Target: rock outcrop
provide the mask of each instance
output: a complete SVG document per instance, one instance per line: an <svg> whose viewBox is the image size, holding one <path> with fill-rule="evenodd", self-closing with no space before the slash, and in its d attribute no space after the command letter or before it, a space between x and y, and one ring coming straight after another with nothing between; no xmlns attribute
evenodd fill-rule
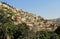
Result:
<svg viewBox="0 0 60 39"><path fill-rule="evenodd" d="M29 24L30 30L33 30L34 32L41 31L46 31L44 30L49 31L55 31L57 29L58 25L56 23L49 20L46 20L40 16L35 16L37 15L27 12L26 12L21 9L20 10L13 7L8 4L4 3L5 2L0 2L0 16L4 11L4 13L8 13L7 16L7 17L11 16L11 18L14 22L15 26L16 25L23 23L23 22L27 24L28 26ZM2 11L3 11L3 12L2 13Z"/></svg>

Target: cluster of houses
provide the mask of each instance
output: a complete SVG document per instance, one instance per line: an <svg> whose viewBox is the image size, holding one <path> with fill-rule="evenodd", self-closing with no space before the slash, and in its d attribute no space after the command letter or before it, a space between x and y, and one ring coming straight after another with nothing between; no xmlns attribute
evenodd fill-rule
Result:
<svg viewBox="0 0 60 39"><path fill-rule="evenodd" d="M27 12L26 12L21 9L20 10L15 8L13 8L5 4L1 3L0 2L0 6L2 6L6 9L3 9L9 11L9 14L11 12L12 13L13 12L14 13L11 18L14 20L14 24L17 25L23 23L27 23L25 24L29 25L31 31L32 29L34 32L44 30L51 31L55 31L53 30L57 29L57 24L49 20L46 20L40 16L35 16L37 15ZM8 9L10 10L7 10ZM8 16L9 16L9 15L8 14Z"/></svg>
<svg viewBox="0 0 60 39"><path fill-rule="evenodd" d="M12 16L12 19L15 20L15 24L19 24L24 22L25 23L28 25L29 25L31 31L32 29L34 32L44 30L50 31L54 31L57 27L57 24L49 20L46 20L41 17L42 16L37 16L31 13L26 12L22 11L24 12L21 11L20 12L15 14L15 15Z"/></svg>

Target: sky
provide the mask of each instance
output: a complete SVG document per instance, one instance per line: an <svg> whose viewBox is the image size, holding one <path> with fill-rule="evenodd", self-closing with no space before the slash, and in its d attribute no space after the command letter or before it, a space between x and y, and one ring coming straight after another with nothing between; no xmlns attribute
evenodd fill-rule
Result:
<svg viewBox="0 0 60 39"><path fill-rule="evenodd" d="M38 15L36 16L41 16L46 19L51 19L60 18L60 0L0 0L0 1L5 2L6 2L16 8L21 9L28 12L33 12L31 13Z"/></svg>

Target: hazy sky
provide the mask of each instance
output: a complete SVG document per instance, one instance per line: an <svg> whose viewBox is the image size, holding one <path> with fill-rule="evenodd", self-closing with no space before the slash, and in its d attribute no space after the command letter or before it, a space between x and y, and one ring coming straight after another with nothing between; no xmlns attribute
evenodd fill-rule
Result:
<svg viewBox="0 0 60 39"><path fill-rule="evenodd" d="M60 0L0 0L1 1L7 2L9 4L17 8L21 9L25 11L31 12L37 15L39 15L43 17L48 19L59 18L60 16Z"/></svg>

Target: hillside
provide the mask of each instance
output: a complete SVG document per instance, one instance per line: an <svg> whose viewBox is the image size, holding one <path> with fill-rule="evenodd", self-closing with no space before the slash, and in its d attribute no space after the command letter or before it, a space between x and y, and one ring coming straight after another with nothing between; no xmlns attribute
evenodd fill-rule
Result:
<svg viewBox="0 0 60 39"><path fill-rule="evenodd" d="M34 32L34 30L38 31L45 30L49 31L53 31L57 28L57 24L49 20L46 20L40 16L35 16L37 15L27 12L25 12L25 11L14 8L8 4L4 3L0 3L0 15L3 14L2 11L7 14L7 17L11 16L11 18L14 22L15 26L16 25L23 23L27 23L25 24L29 25L31 31L32 29Z"/></svg>
<svg viewBox="0 0 60 39"><path fill-rule="evenodd" d="M52 21L56 22L59 26L60 24L60 18L55 18L57 19L52 19Z"/></svg>
<svg viewBox="0 0 60 39"><path fill-rule="evenodd" d="M18 37L22 39L24 36L26 39L29 39L27 38L29 36L30 39L30 36L33 37L35 34L37 35L36 32L39 33L38 35L41 36L39 35L40 34L40 31L48 31L48 32L54 32L57 29L58 26L58 24L56 24L56 23L50 20L46 20L46 19L44 19L43 17L40 16L37 16L35 14L32 14L32 13L26 12L21 9L19 10L19 9L15 8L4 2L0 2L0 34L3 35L0 37L1 39L3 38L3 39L5 39L5 37L4 36L6 36L6 39L13 39L11 38L12 37L14 36L14 39L17 39ZM46 36L47 32L45 32L45 33L43 32ZM1 34L2 32L3 34ZM31 34L34 34L34 35ZM30 32L28 33L28 32ZM39 32L38 32L39 31ZM46 33L46 34L45 33ZM43 35L43 34L42 34ZM20 36L20 37L19 36ZM26 37L27 36L27 37ZM3 37L4 37L4 38ZM36 37L37 38L37 37ZM33 39L33 38L32 38ZM34 38L35 39L35 38ZM48 39L48 38L47 39Z"/></svg>

